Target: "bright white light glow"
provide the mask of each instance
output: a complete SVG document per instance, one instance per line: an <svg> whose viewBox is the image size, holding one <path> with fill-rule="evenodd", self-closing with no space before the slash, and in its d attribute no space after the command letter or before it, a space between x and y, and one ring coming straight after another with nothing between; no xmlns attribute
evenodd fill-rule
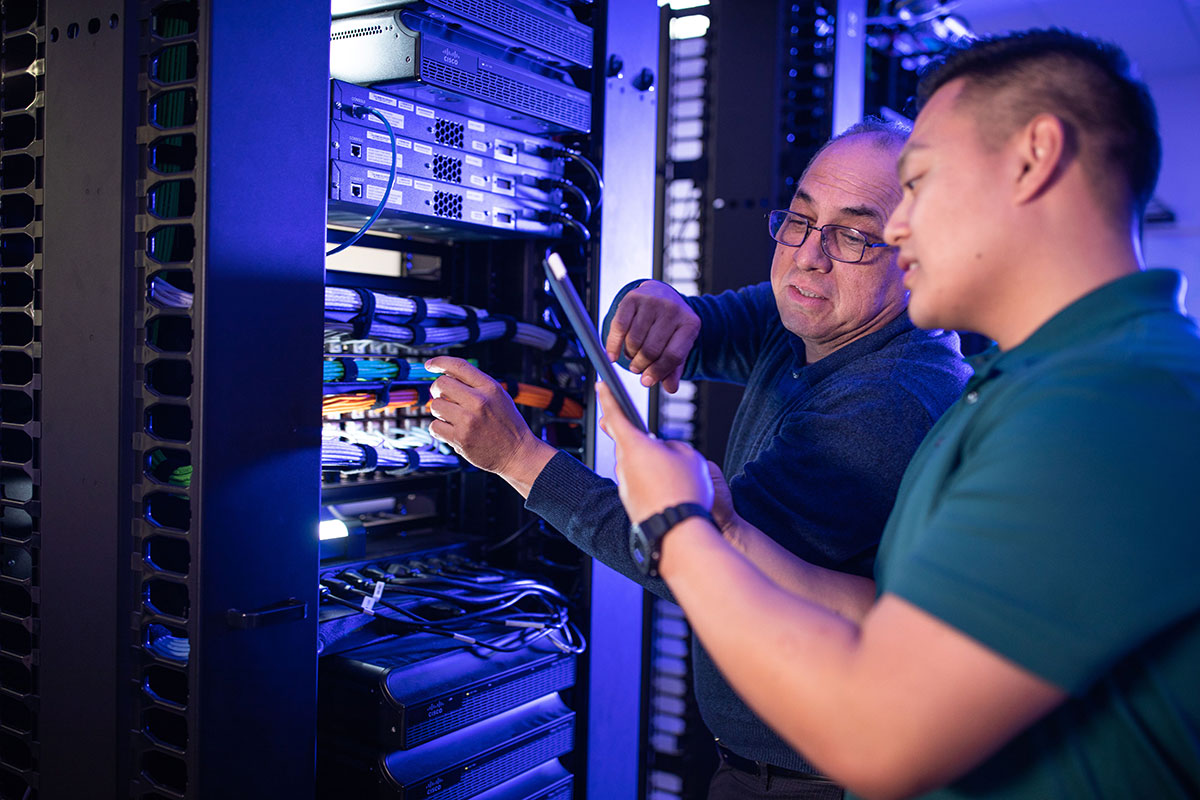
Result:
<svg viewBox="0 0 1200 800"><path fill-rule="evenodd" d="M674 10L679 10L704 6L710 5L710 0L658 0L658 6L660 7L669 5Z"/></svg>
<svg viewBox="0 0 1200 800"><path fill-rule="evenodd" d="M348 529L345 523L340 520L332 519L334 520L323 520L319 522L319 540L327 540L348 537Z"/></svg>
<svg viewBox="0 0 1200 800"><path fill-rule="evenodd" d="M710 25L709 17L699 14L682 17L670 19L670 38L674 40L697 38L705 35Z"/></svg>

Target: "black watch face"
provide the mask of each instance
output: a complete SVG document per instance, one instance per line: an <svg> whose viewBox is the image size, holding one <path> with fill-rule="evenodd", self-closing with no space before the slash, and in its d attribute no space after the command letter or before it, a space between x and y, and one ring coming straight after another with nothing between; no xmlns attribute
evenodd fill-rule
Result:
<svg viewBox="0 0 1200 800"><path fill-rule="evenodd" d="M649 542L639 526L635 524L631 526L630 541L630 548L631 556L637 568L644 574L649 574L652 566L651 549Z"/></svg>

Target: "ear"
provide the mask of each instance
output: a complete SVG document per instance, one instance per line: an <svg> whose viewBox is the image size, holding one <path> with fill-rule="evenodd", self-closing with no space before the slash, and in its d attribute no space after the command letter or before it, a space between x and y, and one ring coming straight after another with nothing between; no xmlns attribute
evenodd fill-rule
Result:
<svg viewBox="0 0 1200 800"><path fill-rule="evenodd" d="M1025 125L1016 136L1015 155L1018 165L1018 175L1013 199L1018 203L1024 203L1037 197L1050 186L1067 158L1067 130L1062 120L1053 114L1044 113L1036 116Z"/></svg>

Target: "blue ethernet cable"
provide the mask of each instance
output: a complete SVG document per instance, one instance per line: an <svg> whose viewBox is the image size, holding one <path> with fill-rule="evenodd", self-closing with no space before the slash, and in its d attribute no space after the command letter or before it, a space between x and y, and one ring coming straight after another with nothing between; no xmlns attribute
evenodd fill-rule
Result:
<svg viewBox="0 0 1200 800"><path fill-rule="evenodd" d="M384 210L389 199L395 182L397 163L397 142L395 133L390 123L382 113L375 109L359 105L355 105L349 110L354 116L361 119L365 114L370 114L381 120L389 135L391 143L391 164L387 186L378 205L372 214L359 230L348 239L331 250L326 252L326 256L331 256L351 246L358 241L377 220ZM337 103L339 110L346 110L343 104Z"/></svg>

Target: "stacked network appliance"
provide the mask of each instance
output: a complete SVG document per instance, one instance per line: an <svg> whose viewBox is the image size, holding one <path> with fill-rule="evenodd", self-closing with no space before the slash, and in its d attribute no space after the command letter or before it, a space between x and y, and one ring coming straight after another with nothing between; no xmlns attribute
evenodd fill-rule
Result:
<svg viewBox="0 0 1200 800"><path fill-rule="evenodd" d="M370 220L370 230L435 243L541 238L585 242L599 178L586 158L558 140L581 141L591 129L590 78L593 31L578 20L569 5L551 0L428 0L424 2L334 0L331 40L329 224L355 228ZM563 635L567 612L533 576L520 576L465 559L463 547L452 546L444 553L345 560L322 570L318 793L321 797L560 800L573 796L573 777L558 760L575 746L575 715L558 694L573 686L582 642ZM442 624L437 614L463 614L488 586L495 586L490 607L510 609L464 625ZM551 612L535 615L503 599L540 591ZM596 176L591 185L576 186L567 176L571 159Z"/></svg>

